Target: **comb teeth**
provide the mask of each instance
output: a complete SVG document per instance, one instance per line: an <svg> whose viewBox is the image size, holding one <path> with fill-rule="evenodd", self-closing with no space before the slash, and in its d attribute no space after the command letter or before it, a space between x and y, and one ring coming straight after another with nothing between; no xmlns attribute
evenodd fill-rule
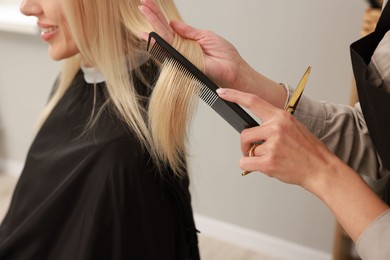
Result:
<svg viewBox="0 0 390 260"><path fill-rule="evenodd" d="M184 73L184 76L194 81L199 87L199 88L196 94L207 104L210 106L213 106L215 102L219 97L217 94L207 87L204 83L199 80L193 75L181 64L177 62L170 56L166 50L159 45L158 44L154 44L150 50L150 54L157 60L161 63L164 64L174 63L177 69Z"/></svg>
<svg viewBox="0 0 390 260"><path fill-rule="evenodd" d="M161 63L165 63L164 62L167 56L168 57L169 57L168 52L159 45L158 44L154 44L150 50L149 53L157 60Z"/></svg>
<svg viewBox="0 0 390 260"><path fill-rule="evenodd" d="M234 103L226 101L220 98L216 92L219 87L194 65L158 35L154 32L149 33L148 50L152 57L163 65L165 64L172 63L178 70L182 72L185 77L194 81L199 86L197 94L204 102L212 108L223 118L240 133L246 128L258 126L258 123L238 105ZM152 37L155 41L152 47L151 45L151 41Z"/></svg>
<svg viewBox="0 0 390 260"><path fill-rule="evenodd" d="M200 89L199 93L197 93L199 96L204 102L210 106L213 106L218 99L219 97L217 94L208 88L203 84L202 83Z"/></svg>

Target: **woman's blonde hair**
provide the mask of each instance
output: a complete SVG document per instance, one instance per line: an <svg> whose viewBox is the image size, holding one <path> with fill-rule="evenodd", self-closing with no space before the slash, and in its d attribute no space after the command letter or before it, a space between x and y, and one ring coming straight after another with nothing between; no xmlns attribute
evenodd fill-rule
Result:
<svg viewBox="0 0 390 260"><path fill-rule="evenodd" d="M187 77L183 76L179 71L169 64L161 67L161 72L148 103L148 111L142 104L142 98L138 94L134 85L132 70L142 79L142 75L139 58L147 56L145 43L139 37L140 33L152 31L152 27L139 11L138 6L142 3L138 0L63 0L63 6L66 19L75 42L79 49L79 54L64 61L64 65L57 90L43 112L40 122L44 121L69 87L75 75L80 68L80 54L83 58L83 61L100 70L105 77L110 102L115 108L118 115L129 127L144 145L159 166L168 165L178 174L183 173L186 154L187 123L192 113L196 85ZM173 45L197 66L203 69L203 56L199 45L195 42L176 36ZM161 9L168 20L181 19L173 0L156 0Z"/></svg>

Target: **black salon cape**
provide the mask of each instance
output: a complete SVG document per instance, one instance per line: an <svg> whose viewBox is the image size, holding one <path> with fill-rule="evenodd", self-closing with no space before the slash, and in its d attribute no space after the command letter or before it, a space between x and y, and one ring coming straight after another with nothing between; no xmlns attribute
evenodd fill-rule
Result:
<svg viewBox="0 0 390 260"><path fill-rule="evenodd" d="M87 122L90 118L93 105L93 85L85 83L81 70L72 85L58 104L38 134L29 151L24 170L16 187L9 210L0 228L0 259L13 260L90 260L105 259L114 260L199 259L196 232L193 219L188 188L188 177L180 181L170 176L171 172L165 171L166 179L158 175L149 155L141 148L139 143L127 128L107 106L103 111L96 126L90 132L83 134ZM106 100L104 83L97 84L97 108L101 107Z"/></svg>

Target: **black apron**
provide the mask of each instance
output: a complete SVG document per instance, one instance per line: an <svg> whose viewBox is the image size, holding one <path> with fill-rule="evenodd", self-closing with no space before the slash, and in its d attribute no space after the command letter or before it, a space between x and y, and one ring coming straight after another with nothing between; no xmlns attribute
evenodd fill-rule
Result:
<svg viewBox="0 0 390 260"><path fill-rule="evenodd" d="M383 88L374 85L367 79L367 73L368 65L375 50L385 34L390 28L390 4L386 4L386 5L378 22L374 32L359 40L351 45L351 57L358 95L362 110L372 141L382 161L385 168L390 169L390 94ZM384 194L384 200L388 203L390 203L390 180L388 181Z"/></svg>

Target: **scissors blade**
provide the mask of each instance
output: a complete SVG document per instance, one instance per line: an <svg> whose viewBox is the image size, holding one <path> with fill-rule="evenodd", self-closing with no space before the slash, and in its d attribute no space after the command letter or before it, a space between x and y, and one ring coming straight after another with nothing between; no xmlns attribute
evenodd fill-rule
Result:
<svg viewBox="0 0 390 260"><path fill-rule="evenodd" d="M287 105L285 110L290 113L292 114L294 113L297 106L300 98L304 90L309 77L311 71L311 67L309 66L305 72L299 83L297 87L293 93Z"/></svg>

